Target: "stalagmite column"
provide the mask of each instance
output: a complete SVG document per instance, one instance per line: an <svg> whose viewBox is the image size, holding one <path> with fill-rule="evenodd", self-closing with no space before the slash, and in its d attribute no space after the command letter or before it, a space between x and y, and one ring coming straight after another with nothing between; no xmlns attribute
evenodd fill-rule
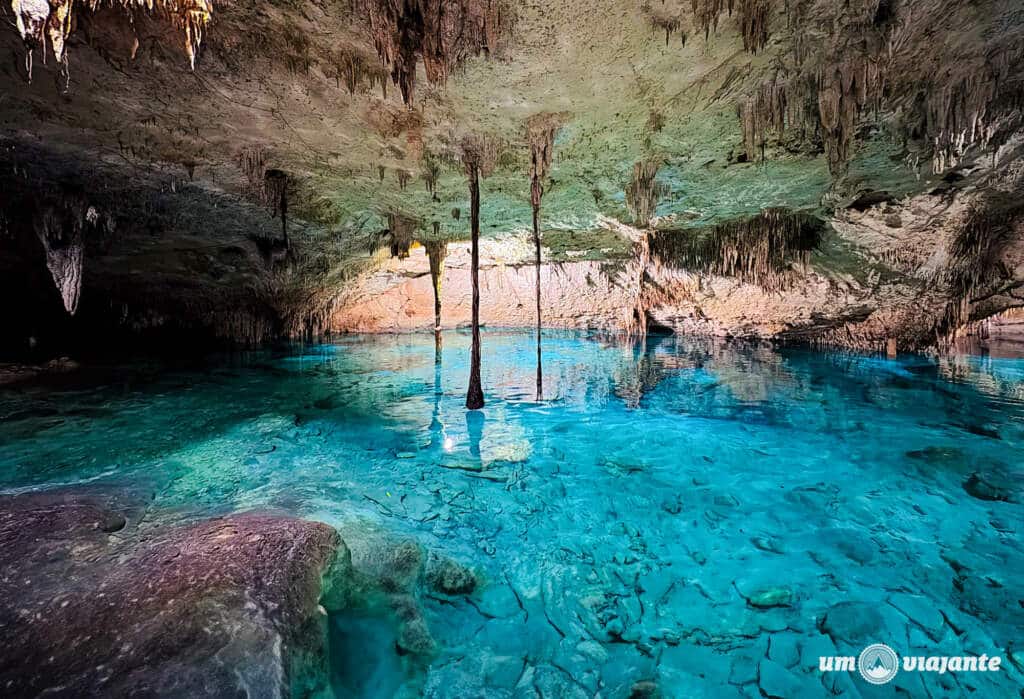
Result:
<svg viewBox="0 0 1024 699"><path fill-rule="evenodd" d="M479 280L480 193L480 176L489 176L496 164L498 147L496 141L484 136L474 135L465 137L461 144L461 159L469 184L471 203L471 236L472 332L471 367L466 405L468 410L478 410L484 406L481 377L481 342L479 324L479 307L480 303Z"/></svg>

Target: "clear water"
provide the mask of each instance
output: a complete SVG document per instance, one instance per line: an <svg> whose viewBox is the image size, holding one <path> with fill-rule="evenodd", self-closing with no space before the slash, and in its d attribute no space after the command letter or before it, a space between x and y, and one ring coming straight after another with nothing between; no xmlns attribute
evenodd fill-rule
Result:
<svg viewBox="0 0 1024 699"><path fill-rule="evenodd" d="M464 410L469 335L449 333L438 365L432 336L346 337L336 344L230 358L196 371L121 371L122 379L0 391L0 485L5 491L84 482L124 483L154 492L150 518L169 520L269 507L334 524L344 533L370 529L417 542L476 569L488 582L470 598L423 594L420 601L439 651L416 677L392 657L388 628L359 615L336 620L333 683L339 696L389 696L403 692L431 696L630 696L639 680L655 681L667 696L817 696L845 691L866 696L1019 696L1022 676L1011 655L1024 638L1021 466L1024 443L1024 360L975 358L895 360L666 338L635 347L569 334L549 334L544 345L546 401L534 401L534 346L528 333L484 334L485 411ZM832 644L823 627L846 655L871 642L887 643L902 655L998 654L1004 670L983 676L901 673L891 685L871 687L854 674L821 674L817 656ZM981 499L963 486L977 472L1013 502ZM372 649L373 663L353 663L348 647Z"/></svg>

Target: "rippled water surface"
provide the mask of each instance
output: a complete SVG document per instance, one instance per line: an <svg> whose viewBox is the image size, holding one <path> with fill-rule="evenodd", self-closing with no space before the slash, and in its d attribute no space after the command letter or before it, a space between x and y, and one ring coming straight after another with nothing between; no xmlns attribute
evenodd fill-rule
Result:
<svg viewBox="0 0 1024 699"><path fill-rule="evenodd" d="M152 516L187 519L267 506L335 525L342 532L372 529L390 537L411 539L477 570L487 583L470 597L423 594L421 602L438 651L415 677L393 657L387 629L361 616L335 620L335 689L340 696L582 696L627 697L655 682L666 696L903 696L1019 696L1024 632L1021 480L1024 439L1024 360L973 357L893 359L655 338L642 347L565 334L545 337L545 401L534 400L535 345L525 332L484 334L485 411L467 414L468 335L449 333L438 361L432 336L346 337L336 344L226 358L194 371L125 367L118 378L0 390L0 485L5 491L82 482L130 484L153 492ZM985 675L901 673L889 686L871 687L854 674L822 674L817 669L820 654L855 654L869 642L887 643L902 655L1003 655L1004 671ZM374 662L353 663L362 648Z"/></svg>

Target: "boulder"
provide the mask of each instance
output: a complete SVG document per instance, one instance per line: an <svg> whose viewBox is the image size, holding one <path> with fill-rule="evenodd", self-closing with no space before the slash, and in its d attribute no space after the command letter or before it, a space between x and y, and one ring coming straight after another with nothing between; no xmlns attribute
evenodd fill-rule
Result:
<svg viewBox="0 0 1024 699"><path fill-rule="evenodd" d="M142 531L139 522L140 503L124 496L93 490L43 492L0 498L0 615L6 635L19 641L7 644L0 660L0 683L7 696L29 696L44 693L60 696L231 696L270 697L288 694L292 683L302 682L306 664L322 659L319 606L322 573L337 560L343 545L334 530L326 525L272 514L251 513Z"/></svg>

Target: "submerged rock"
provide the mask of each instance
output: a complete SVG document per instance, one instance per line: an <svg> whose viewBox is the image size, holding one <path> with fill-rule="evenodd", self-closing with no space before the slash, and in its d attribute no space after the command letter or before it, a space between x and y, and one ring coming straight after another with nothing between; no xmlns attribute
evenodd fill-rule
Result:
<svg viewBox="0 0 1024 699"><path fill-rule="evenodd" d="M798 695L801 690L801 683L797 676L775 661L765 659L760 662L758 669L758 679L760 688L763 695L770 698L789 699Z"/></svg>
<svg viewBox="0 0 1024 699"><path fill-rule="evenodd" d="M235 696L242 692L251 697L286 695L290 684L303 682L304 668L321 657L318 605L322 574L343 547L335 531L326 525L277 515L248 513L141 533L133 504L118 495L86 491L39 493L0 499L0 612L7 635L19 641L8 645L0 660L0 683L9 697L50 693L72 696ZM106 534L118 524L121 531L116 538Z"/></svg>
<svg viewBox="0 0 1024 699"><path fill-rule="evenodd" d="M471 570L450 559L431 554L428 559L426 566L426 579L429 585L436 591L448 595L464 595L472 593L477 587L476 577Z"/></svg>
<svg viewBox="0 0 1024 699"><path fill-rule="evenodd" d="M944 631L945 621L942 614L933 602L922 596L903 593L895 593L889 597L889 603L912 621L921 627L935 641L941 640Z"/></svg>
<svg viewBox="0 0 1024 699"><path fill-rule="evenodd" d="M743 581L737 581L736 585L739 593L746 601L749 606L760 609L767 609L775 607L791 606L794 597L792 589L788 587L763 584L759 585Z"/></svg>
<svg viewBox="0 0 1024 699"><path fill-rule="evenodd" d="M633 684L630 690L629 699L660 699L664 696L655 682L648 680L642 680Z"/></svg>
<svg viewBox="0 0 1024 699"><path fill-rule="evenodd" d="M983 500L990 501L1019 502L1019 492L1011 479L995 472L979 473L975 472L963 484L964 490L973 497Z"/></svg>
<svg viewBox="0 0 1024 699"><path fill-rule="evenodd" d="M821 630L837 642L841 641L853 644L859 644L872 638L885 628L885 620L874 605L858 602L841 602L832 607L826 614L820 624Z"/></svg>

